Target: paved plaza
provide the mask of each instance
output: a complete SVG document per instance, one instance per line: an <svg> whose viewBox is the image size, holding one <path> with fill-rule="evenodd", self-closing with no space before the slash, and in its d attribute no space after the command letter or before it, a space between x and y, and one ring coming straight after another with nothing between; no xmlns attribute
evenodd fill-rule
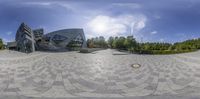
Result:
<svg viewBox="0 0 200 99"><path fill-rule="evenodd" d="M179 97L180 99L195 98L200 97L200 51L190 53L170 55L145 55L129 54L109 49L86 54L75 52L62 52L58 53L42 52L36 52L29 54L5 50L0 52L0 99L28 99L26 98L35 99L33 98L42 99L62 98L77 99L91 99L98 98L96 99L109 98L113 99L117 98L138 99L168 99L174 97ZM138 68L130 67L133 64L139 64L142 66Z"/></svg>

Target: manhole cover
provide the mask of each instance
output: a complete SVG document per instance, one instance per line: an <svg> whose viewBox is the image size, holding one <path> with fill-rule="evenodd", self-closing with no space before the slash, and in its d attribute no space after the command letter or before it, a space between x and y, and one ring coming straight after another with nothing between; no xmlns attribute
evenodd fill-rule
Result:
<svg viewBox="0 0 200 99"><path fill-rule="evenodd" d="M136 68L140 68L142 66L139 64L132 64L131 67Z"/></svg>

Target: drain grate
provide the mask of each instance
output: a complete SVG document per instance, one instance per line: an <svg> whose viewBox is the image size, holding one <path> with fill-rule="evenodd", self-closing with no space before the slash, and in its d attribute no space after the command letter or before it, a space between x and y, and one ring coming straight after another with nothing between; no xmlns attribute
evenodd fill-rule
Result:
<svg viewBox="0 0 200 99"><path fill-rule="evenodd" d="M140 68L142 66L139 64L132 64L131 67L134 68Z"/></svg>

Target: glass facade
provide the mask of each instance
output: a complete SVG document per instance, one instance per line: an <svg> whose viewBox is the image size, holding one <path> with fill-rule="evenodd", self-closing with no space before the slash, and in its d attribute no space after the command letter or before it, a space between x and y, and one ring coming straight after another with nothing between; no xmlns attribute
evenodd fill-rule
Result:
<svg viewBox="0 0 200 99"><path fill-rule="evenodd" d="M22 23L17 31L16 36L16 41L17 45L16 49L19 51L29 53L34 51L35 50L34 45L34 43L32 31L28 26L23 23Z"/></svg>
<svg viewBox="0 0 200 99"><path fill-rule="evenodd" d="M32 31L30 27L29 27L23 23L22 23L18 29L16 35L16 41L15 39L16 45L16 50L23 52L29 53L35 51L35 49L38 50L74 50L78 50L83 47L86 47L82 45L86 45L86 42L84 34L83 29L66 29L60 30L53 32L45 34L44 33L43 29L37 29Z"/></svg>
<svg viewBox="0 0 200 99"><path fill-rule="evenodd" d="M53 36L52 40L54 43L58 44L68 39L67 37L56 34L56 35Z"/></svg>
<svg viewBox="0 0 200 99"><path fill-rule="evenodd" d="M42 29L35 29L37 30L33 30L34 38L36 41L41 40L44 34L44 30Z"/></svg>
<svg viewBox="0 0 200 99"><path fill-rule="evenodd" d="M66 47L67 49L72 50L80 50L78 49L82 48L83 43L84 41L81 35L78 35L77 37L70 41L68 45Z"/></svg>

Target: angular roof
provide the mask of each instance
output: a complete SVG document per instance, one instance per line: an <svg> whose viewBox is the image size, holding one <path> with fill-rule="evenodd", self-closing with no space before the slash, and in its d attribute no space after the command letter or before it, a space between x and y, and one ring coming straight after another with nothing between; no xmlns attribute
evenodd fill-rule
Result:
<svg viewBox="0 0 200 99"><path fill-rule="evenodd" d="M65 43L66 46L71 40L79 35L81 35L84 41L86 41L85 38L84 32L83 29L79 28L75 28L73 29L64 29L52 32L49 33L44 36L47 37L51 37L51 38L55 35L57 34L58 35L64 36L68 38L65 42L62 43ZM86 44L83 44L83 46L86 46Z"/></svg>
<svg viewBox="0 0 200 99"><path fill-rule="evenodd" d="M78 34L82 34L82 32L84 36L84 34L83 29L77 29L79 28L75 29L64 29L52 32L49 33L44 36L46 36L50 37L56 34L62 35L67 37L70 38L76 37Z"/></svg>

